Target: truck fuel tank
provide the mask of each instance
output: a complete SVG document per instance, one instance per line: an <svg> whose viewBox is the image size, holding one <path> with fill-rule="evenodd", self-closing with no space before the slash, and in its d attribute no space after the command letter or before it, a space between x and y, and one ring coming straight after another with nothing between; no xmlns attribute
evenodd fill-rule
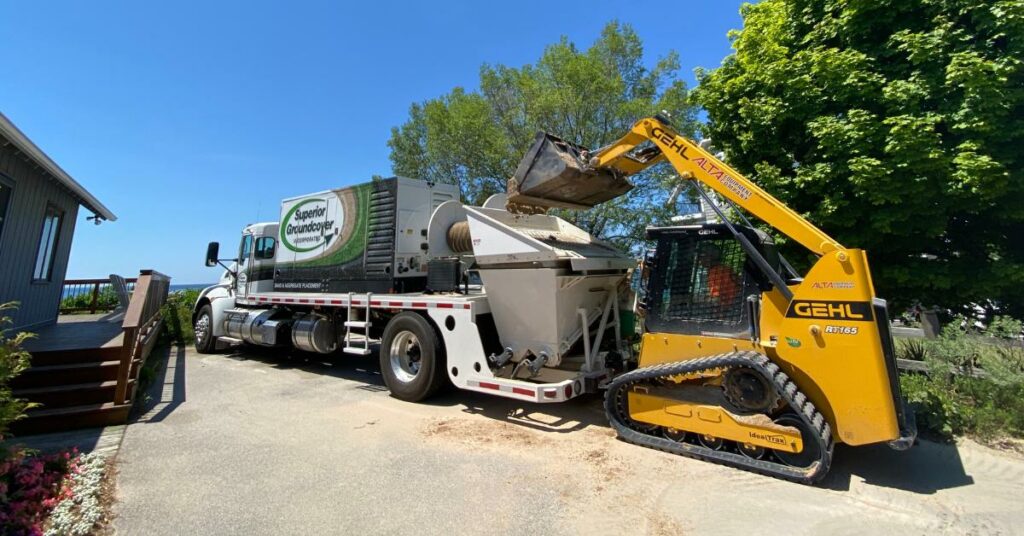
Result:
<svg viewBox="0 0 1024 536"><path fill-rule="evenodd" d="M292 326L291 337L294 346L303 351L327 354L334 352L337 347L337 339L334 326L331 319L314 313L297 316Z"/></svg>
<svg viewBox="0 0 1024 536"><path fill-rule="evenodd" d="M230 337L238 339L250 344L265 346L275 346L287 343L289 335L290 321L286 319L272 319L276 312L273 308L269 310L249 309L233 309L225 312L224 331Z"/></svg>

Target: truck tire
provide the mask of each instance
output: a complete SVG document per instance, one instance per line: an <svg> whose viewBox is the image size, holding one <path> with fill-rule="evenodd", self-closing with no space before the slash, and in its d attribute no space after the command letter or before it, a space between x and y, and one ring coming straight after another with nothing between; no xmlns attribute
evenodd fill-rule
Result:
<svg viewBox="0 0 1024 536"><path fill-rule="evenodd" d="M380 347L380 367L384 382L394 397L406 401L415 402L423 400L434 394L447 380L446 362L444 348L439 342L438 334L430 322L418 314L410 312L403 312L392 318L385 327Z"/></svg>
<svg viewBox="0 0 1024 536"><path fill-rule="evenodd" d="M193 326L195 336L193 342L198 353L205 354L215 353L216 345L216 337L213 336L213 323L212 310L211 305L207 304L202 306L196 316L195 322Z"/></svg>

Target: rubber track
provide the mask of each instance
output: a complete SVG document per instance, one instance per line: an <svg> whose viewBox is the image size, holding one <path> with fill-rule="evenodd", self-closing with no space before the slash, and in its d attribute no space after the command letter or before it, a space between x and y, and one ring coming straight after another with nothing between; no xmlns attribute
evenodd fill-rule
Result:
<svg viewBox="0 0 1024 536"><path fill-rule="evenodd" d="M695 360L666 363L637 369L621 375L608 384L605 399L605 409L612 426L623 440L639 445L667 452L714 462L804 484L816 483L828 473L832 459L833 445L830 426L804 393L800 392L795 383L775 364L762 354L750 351L725 353ZM678 442L633 429L629 426L630 418L622 414L616 400L622 390L648 381L680 375L730 367L749 367L756 370L773 383L784 401L809 428L817 432L820 458L805 468L799 468L772 461L751 459L738 453L711 449L698 445Z"/></svg>

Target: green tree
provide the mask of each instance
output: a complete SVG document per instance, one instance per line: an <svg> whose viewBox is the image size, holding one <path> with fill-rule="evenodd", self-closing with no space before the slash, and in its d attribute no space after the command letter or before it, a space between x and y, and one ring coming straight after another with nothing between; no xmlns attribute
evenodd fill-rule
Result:
<svg viewBox="0 0 1024 536"><path fill-rule="evenodd" d="M878 293L904 305L914 300L954 308L991 299L1018 316L1024 307L1024 150L1024 2L1017 0L767 0L741 8L745 28L731 33L734 51L716 70L698 73L699 85L693 96L708 112L708 133L736 166L848 246L869 251Z"/></svg>
<svg viewBox="0 0 1024 536"><path fill-rule="evenodd" d="M693 135L697 129L696 108L688 102L688 91L684 82L676 78L680 65L675 51L658 60L651 69L645 65L641 40L629 25L611 22L589 49L581 50L563 37L558 43L548 46L535 64L517 67L482 65L478 91L468 91L458 86L444 96L411 106L407 122L391 130L390 156L395 174L432 181L458 184L465 202L479 204L492 194L505 191L506 183L530 145L537 130L545 130L573 142L592 148L604 146L626 133L636 120L663 110L671 114L679 131ZM663 220L672 211L664 205L669 193L667 169L658 169L632 177L635 187L631 194L586 211L558 211L560 215L593 234L630 248L642 238L645 225Z"/></svg>

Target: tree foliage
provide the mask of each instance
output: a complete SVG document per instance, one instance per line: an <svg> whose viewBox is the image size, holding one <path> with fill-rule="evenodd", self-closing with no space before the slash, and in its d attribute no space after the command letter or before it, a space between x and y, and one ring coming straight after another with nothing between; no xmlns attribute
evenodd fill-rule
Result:
<svg viewBox="0 0 1024 536"><path fill-rule="evenodd" d="M11 423L23 417L25 410L31 406L23 400L15 398L9 385L10 381L29 367L31 358L29 353L23 349L22 344L35 335L23 332L11 335L6 328L11 322L8 312L16 308L18 304L14 302L0 303L0 441L3 440ZM4 452L0 450L0 461L2 461Z"/></svg>
<svg viewBox="0 0 1024 536"><path fill-rule="evenodd" d="M732 33L734 51L717 70L697 73L700 84L693 96L708 111L708 132L734 165L849 247L865 248L871 257L878 294L906 303L916 300L954 308L991 299L1019 316L1024 306L1024 150L1024 3L1019 0L768 0L743 7L744 29Z"/></svg>
<svg viewBox="0 0 1024 536"><path fill-rule="evenodd" d="M548 46L536 63L519 67L482 65L478 90L472 91L457 87L442 97L411 105L407 122L393 129L389 144L395 174L432 181L459 184L465 202L479 204L492 194L505 191L506 182L529 147L537 130L544 130L581 145L596 148L612 142L625 133L637 119L667 110L682 133L694 134L697 125L695 108L688 102L688 91L683 81L676 79L679 67L677 53L671 53L648 68L644 60L642 42L630 25L609 23L591 47L582 51L564 37L558 43ZM672 209L664 206L669 192L664 168L632 177L636 187L631 194L587 211L561 211L561 215L591 233L631 248L639 241L646 225L664 219Z"/></svg>

